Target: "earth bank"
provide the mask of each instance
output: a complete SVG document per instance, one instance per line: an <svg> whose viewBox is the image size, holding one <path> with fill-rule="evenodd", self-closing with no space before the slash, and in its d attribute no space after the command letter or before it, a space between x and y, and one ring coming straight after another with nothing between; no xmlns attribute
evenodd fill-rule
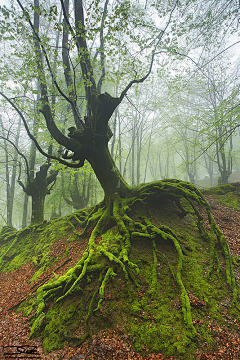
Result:
<svg viewBox="0 0 240 360"><path fill-rule="evenodd" d="M213 331L226 323L225 313L227 308L230 326L234 328L236 324L233 319L240 317L235 303L231 303L234 297L233 287L227 284L226 271L226 255L215 234L214 257L211 261L212 244L202 229L197 211L204 212L206 206L197 204L193 208L184 196L173 199L162 196L161 201L155 197L148 197L147 201L135 201L131 206L128 215L133 221L135 231L131 231L131 249L129 253L129 264L135 264L136 268L129 266L126 273L124 268L101 253L97 263L81 278L81 285L77 284L73 291L58 301L63 292L61 287L45 300L46 306L34 332L34 336L41 336L45 353L64 347L67 343L78 348L86 338L91 339L106 329L111 329L126 337L131 344L134 351L146 355L150 353L161 353L166 357L173 356L177 359L195 359L197 354L213 350L216 346ZM26 263L31 264L33 271L26 300L13 306L16 311L28 317L32 325L36 319L37 303L36 290L51 280L55 284L68 270L76 268L89 242L94 226L93 221L85 232L81 222L91 214L92 209L86 209L63 218L54 220L36 227L30 227L17 232L12 229L3 229L1 240L1 264L3 272L18 269ZM122 239L118 225L112 221L101 234L97 234L94 241L117 257L120 251ZM163 228L168 237L159 232L153 236L153 231L144 234L142 225L149 226L146 219L150 219L152 225L159 229ZM183 292L178 277L179 272L189 300L190 312L186 311L187 307L183 305ZM179 266L179 253L171 236L176 237L182 252L182 260ZM190 314L195 332L189 325L187 318Z"/></svg>

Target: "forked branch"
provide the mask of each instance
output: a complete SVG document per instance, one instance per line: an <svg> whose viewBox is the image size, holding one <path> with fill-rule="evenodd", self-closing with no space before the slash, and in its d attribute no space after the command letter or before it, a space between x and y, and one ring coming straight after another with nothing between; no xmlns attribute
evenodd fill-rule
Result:
<svg viewBox="0 0 240 360"><path fill-rule="evenodd" d="M18 108L6 95L1 92L0 91L0 95L3 96L4 99L8 101L11 106L15 109L21 118L23 122L25 128L29 137L35 144L39 152L46 157L57 161L66 166L74 168L78 168L81 167L81 163L70 163L60 158L53 155L50 155L42 149L35 137L33 136L28 127L27 122L21 111ZM69 142L73 140L66 137L66 140L67 138Z"/></svg>
<svg viewBox="0 0 240 360"><path fill-rule="evenodd" d="M132 86L134 84L142 83L143 82L148 78L151 73L153 66L154 60L156 53L157 55L156 50L162 39L169 25L170 25L173 13L176 8L179 1L180 0L176 0L175 4L170 13L169 18L165 27L164 30L161 30L159 36L158 35L158 40L153 50L150 64L149 69L146 75L139 79L135 79L130 82L122 92L120 97L120 101L122 101L124 97Z"/></svg>

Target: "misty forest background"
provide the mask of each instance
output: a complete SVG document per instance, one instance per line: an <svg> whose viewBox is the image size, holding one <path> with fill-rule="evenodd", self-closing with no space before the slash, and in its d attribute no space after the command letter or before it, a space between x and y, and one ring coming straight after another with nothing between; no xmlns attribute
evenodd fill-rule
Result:
<svg viewBox="0 0 240 360"><path fill-rule="evenodd" d="M176 2L170 1L106 1L85 1L87 38L91 56L98 77L103 75L102 91L117 97L130 80L142 73L147 73L153 52L155 52L154 62L150 76L142 83L131 87L121 104L115 111L109 123L113 134L109 144L109 149L124 179L132 186L161 179L172 178L187 180L201 188L240 180L240 125L239 120L240 98L240 78L239 1L181 1L173 13L170 23L157 47L156 40L169 18L169 11ZM39 153L34 142L29 137L18 113L7 100L0 96L0 226L9 225L19 229L28 226L31 221L31 190L29 185L40 173L40 167L46 165L47 195L45 199L44 216L46 220L65 215L82 208L93 205L102 200L104 194L89 164L79 169L72 169L53 161L46 163L46 158ZM16 2L8 1L1 5L0 46L0 89L21 111L27 121L29 129L45 152L60 156L64 151L50 136L46 129L43 117L39 112L40 91L35 66L34 46L31 31L26 22L23 14ZM47 48L49 58L61 88L70 94L74 87L77 92L79 109L83 115L86 108L86 99L82 96L81 79L78 73L78 55L69 40L69 51L71 55L71 66L74 82L67 90L63 73L62 47L63 15L55 0L48 0L40 3L41 15L40 30L41 38ZM47 81L51 89L51 105L58 127L64 131L74 125L69 105L63 103L48 73ZM24 5L33 16L33 2L24 1ZM101 52L104 37L105 55ZM70 16L72 10L70 2Z"/></svg>

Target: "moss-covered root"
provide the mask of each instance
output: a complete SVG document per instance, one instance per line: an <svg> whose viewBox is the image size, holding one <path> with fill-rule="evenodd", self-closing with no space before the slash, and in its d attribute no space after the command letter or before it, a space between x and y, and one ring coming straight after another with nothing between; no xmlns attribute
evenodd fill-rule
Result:
<svg viewBox="0 0 240 360"><path fill-rule="evenodd" d="M178 260L176 275L174 276L181 293L182 311L183 311L184 319L190 332L192 337L196 336L196 330L193 325L191 313L191 309L190 302L187 292L184 285L182 281L181 275L183 259L183 254L179 243L176 236L172 230L166 226L163 226L160 228L155 227L148 218L144 218L144 220L148 230L152 237L157 234L161 236L163 239L172 241L178 254L179 259ZM154 255L153 253L154 263L156 260L156 246L154 241L153 246ZM151 284L154 285L154 280Z"/></svg>
<svg viewBox="0 0 240 360"><path fill-rule="evenodd" d="M181 297L183 316L188 328L191 332L191 336L196 337L196 330L193 325L191 311L191 307L188 295L184 285L183 284L181 276L182 269L183 255L181 247L178 241L176 236L172 230L166 226L162 226L160 229L153 225L149 219L145 217L142 217L146 225L148 232L148 236L144 236L154 238L158 233L163 239L172 241L178 254L178 263L176 275L173 275L176 280L178 286L181 293ZM154 263L152 277L152 282L151 286L150 291L153 291L157 280L157 272L155 271L157 263L157 259L156 254L157 251L155 241L153 240L153 259Z"/></svg>
<svg viewBox="0 0 240 360"><path fill-rule="evenodd" d="M122 237L121 252L119 258L123 260L123 263L127 263L130 267L135 268L138 273L139 270L137 266L137 265L133 263L129 260L129 256L131 248L131 237L130 233L134 231L134 225L132 219L127 215L127 211L129 208L128 206L124 206L124 200L121 199L120 196L116 196L114 200L113 207L113 216L118 227L119 232Z"/></svg>
<svg viewBox="0 0 240 360"><path fill-rule="evenodd" d="M143 204L147 202L149 198L158 197L167 197L178 202L183 197L189 201L198 219L198 227L204 238L210 242L210 258L209 275L213 269L213 261L215 256L218 265L218 273L220 270L220 263L217 252L215 248L215 237L218 239L225 257L226 265L227 284L232 285L233 291L233 303L237 304L237 291L232 260L226 239L217 225L211 214L210 206L209 205L200 191L192 184L188 182L174 179L167 179L148 184L144 184L135 189L136 196L133 200L133 204L139 197ZM195 202L204 207L207 213L211 230L209 235L205 228L203 218L194 203Z"/></svg>
<svg viewBox="0 0 240 360"><path fill-rule="evenodd" d="M233 305L237 305L237 290L234 272L233 269L233 263L228 244L225 237L222 232L217 225L212 215L211 214L210 209L207 209L209 221L211 226L211 231L214 232L222 249L222 251L224 255L226 263L226 269L227 285L232 286L233 292Z"/></svg>
<svg viewBox="0 0 240 360"><path fill-rule="evenodd" d="M157 257L157 251L156 244L154 240L152 240L153 250L153 262L152 275L152 279L149 291L150 293L154 293L157 287L157 262L158 264Z"/></svg>
<svg viewBox="0 0 240 360"><path fill-rule="evenodd" d="M68 223L70 227L71 227L74 234L78 237L83 237L87 235L87 232L91 226L95 226L103 214L104 210L104 207L95 206L93 210L90 213L84 220L80 220L76 214L69 215L68 219ZM81 227L83 227L83 231L80 233L77 232L75 228L75 227L71 221L73 218L77 224Z"/></svg>
<svg viewBox="0 0 240 360"><path fill-rule="evenodd" d="M102 301L103 301L104 297L105 285L106 287L107 281L108 281L110 277L116 276L118 275L114 272L112 267L110 267L107 271L105 275L104 280L102 282L101 286L99 290L100 299L98 303L97 308L92 311L96 311L100 309Z"/></svg>
<svg viewBox="0 0 240 360"><path fill-rule="evenodd" d="M65 274L61 276L56 280L43 285L38 289L37 302L38 307L36 313L35 320L31 329L30 337L34 336L35 332L39 329L43 314L45 308L46 300L61 293L64 294L56 299L56 303L60 301L68 295L72 293L77 286L79 287L80 281L86 275L87 270L90 266L92 259L95 255L96 251L96 247L95 240L98 235L101 234L102 229L105 224L105 220L109 215L109 207L102 211L102 214L91 234L89 239L88 246L82 257L78 262L73 268L68 270ZM98 270L105 266L104 264L95 262L91 267L91 271Z"/></svg>
<svg viewBox="0 0 240 360"><path fill-rule="evenodd" d="M109 278L116 275L113 270L114 267L120 267L125 275L126 283L130 295L130 285L127 265L138 271L138 267L129 260L129 255L131 247L130 234L128 227L132 230L134 228L132 219L127 214L128 207L123 202L118 195L106 208L98 208L96 214L91 214L91 218L98 219L89 239L87 248L79 262L73 268L68 270L65 274L56 280L42 286L38 290L37 302L38 306L36 314L36 318L33 324L31 332L31 337L39 329L42 319L45 307L46 301L52 297L55 297L57 303L62 300L76 289L81 290L81 282L88 271L98 271L100 270L107 271L100 285L99 292L99 299L97 307L95 311L99 309L104 297L104 289ZM114 255L111 251L102 246L101 243L96 244L95 239L104 232L104 228L108 226L109 222L114 218L121 235L121 250L119 256ZM113 265L109 267L103 259L104 257ZM59 292L61 295L59 298Z"/></svg>
<svg viewBox="0 0 240 360"><path fill-rule="evenodd" d="M148 199L150 197L167 197L173 200L184 198L193 200L200 204L205 204L206 202L201 192L192 184L186 181L179 180L175 179L166 179L154 182L149 184L145 184L140 186L135 190L136 198L134 198L133 203L137 199L142 201L144 204Z"/></svg>
<svg viewBox="0 0 240 360"><path fill-rule="evenodd" d="M226 265L226 270L227 284L233 288L233 304L237 305L237 291L234 273L233 270L233 264L232 259L228 245L228 244L224 235L220 229L217 225L211 213L210 207L205 198L203 203L208 216L208 220L210 225L210 233L209 235L203 226L203 218L194 203L190 199L189 201L198 219L198 223L199 229L204 235L204 237L209 239L210 245L210 262L209 266L208 275L212 274L213 267L214 256L218 265L218 273L221 269L221 267L217 252L215 248L215 236L220 244L225 259Z"/></svg>
<svg viewBox="0 0 240 360"><path fill-rule="evenodd" d="M86 324L85 328L85 332L83 336L79 339L78 344L79 345L80 345L86 340L89 335L90 331L90 328L89 321L92 314L95 300L97 293L97 291L95 291L90 302L87 315L85 322Z"/></svg>

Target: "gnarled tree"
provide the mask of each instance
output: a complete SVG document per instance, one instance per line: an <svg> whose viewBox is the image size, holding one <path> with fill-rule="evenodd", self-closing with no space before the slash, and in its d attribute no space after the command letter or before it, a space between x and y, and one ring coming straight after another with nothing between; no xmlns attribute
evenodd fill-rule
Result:
<svg viewBox="0 0 240 360"><path fill-rule="evenodd" d="M35 225L40 224L44 221L44 204L46 195L50 194L51 189L56 181L58 170L52 171L48 175L48 171L51 165L50 163L46 163L41 166L39 171L36 173L35 177L28 177L28 181L26 187L19 179L19 182L22 187L24 191L27 195L31 196L32 200L32 208L31 221L31 225Z"/></svg>
<svg viewBox="0 0 240 360"><path fill-rule="evenodd" d="M31 336L39 333L45 314L47 301L53 297L58 304L76 291L83 293L89 273L99 277L98 288L91 293L86 321L85 335L78 339L78 344L84 341L90 333L89 320L93 312L99 310L104 299L104 292L107 282L121 271L124 275L127 288L130 293L130 282L138 288L142 279L138 279L139 266L130 259L132 241L138 239L151 242L153 255L152 272L152 280L149 291L154 293L157 280L157 240L161 239L172 244L178 257L176 271L169 265L179 290L184 318L191 340L198 335L192 321L190 300L181 276L184 256L177 234L167 226L161 225L157 227L146 214L141 213L141 205L152 202L164 202L168 199L180 209L180 215L184 216L187 212L180 201L184 198L195 217L202 236L209 242L210 250L209 275L214 269L213 262L215 256L220 266L214 242L216 239L225 258L227 283L232 286L234 304L237 304L237 293L231 257L226 241L211 215L210 208L200 192L192 184L178 180L165 180L130 188L120 173L108 149L108 143L112 134L108 123L114 111L121 103L132 85L144 82L150 76L158 48L176 10L178 5L178 0L171 4L171 8L166 7L164 28L156 33L153 41L145 47L152 47L149 67L144 76L134 78L122 91L119 97L113 97L108 92L101 93L102 85L105 75L105 46L104 29L107 13L108 0L105 0L99 27L99 45L100 65L98 69L94 68L94 58L90 52L88 42L88 32L85 22L83 0L74 0L74 24L69 15L69 2L61 0L61 7L64 15L62 53L64 72L67 88L65 92L61 89L52 70L45 45L40 36L39 21L40 8L38 0L34 0L34 24L21 2L17 0L28 20L33 32L36 63L41 93L39 110L44 117L48 131L56 142L66 149L62 159L46 154L35 140L38 150L48 157L57 160L68 167L81 168L85 161L89 162L104 191L104 200L88 212L81 212L72 216L71 220L85 230L80 234L76 232L76 236L82 237L90 231L88 246L76 265L56 280L41 286L38 290L38 306L31 330ZM68 137L60 131L54 119L49 99L49 87L44 64L46 65L60 97L71 106L75 125L70 127ZM80 112L78 104L79 90L76 86L76 82L81 82L84 92L86 108L84 115ZM125 2L116 5L116 13L126 22L129 3ZM70 48L74 44L77 48L77 62L80 66L81 72L77 72L70 60ZM209 219L210 233L203 227L203 219L196 204L204 208ZM117 230L111 234L110 242L100 240L101 235L114 226ZM28 133L32 138L23 115L21 114ZM13 101L7 100L14 106ZM98 83L96 79L99 74ZM139 50L143 51L144 46ZM133 64L133 74L135 69Z"/></svg>

